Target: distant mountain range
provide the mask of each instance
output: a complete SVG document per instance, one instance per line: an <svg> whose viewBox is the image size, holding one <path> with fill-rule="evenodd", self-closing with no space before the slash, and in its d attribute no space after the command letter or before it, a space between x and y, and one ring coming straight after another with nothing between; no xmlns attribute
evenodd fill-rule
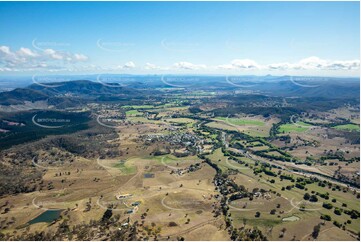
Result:
<svg viewBox="0 0 361 242"><path fill-rule="evenodd" d="M130 95L139 94L139 91L123 86L118 83L103 83L95 82L87 80L78 80L76 81L60 82L44 84L33 84L28 87L28 89L39 91L46 94L50 96L54 95L63 94L69 94L82 96L86 96L91 95L91 96L102 95Z"/></svg>
<svg viewBox="0 0 361 242"><path fill-rule="evenodd" d="M25 88L17 88L11 91L0 93L0 105L15 105L22 104L26 101L34 102L38 101L47 100L50 104L57 105L64 102L68 102L73 99L88 100L99 98L103 96L111 96L115 98L138 96L142 93L135 89L124 87L116 83L111 83L103 84L86 80L76 80L78 81L73 81L42 84L33 84Z"/></svg>
<svg viewBox="0 0 361 242"><path fill-rule="evenodd" d="M33 102L38 101L45 100L49 98L49 96L39 91L34 90L27 88L17 88L11 91L5 92L0 93L0 105L14 105L23 104L24 101L29 101Z"/></svg>
<svg viewBox="0 0 361 242"><path fill-rule="evenodd" d="M233 81L232 77L212 76L168 76L166 81L159 76L134 76L125 82L102 83L97 81L81 80L47 83L34 83L24 88L17 88L10 91L0 92L0 105L20 105L27 101L30 102L42 101L46 100L50 105L61 106L65 107L82 101L93 100L110 101L123 100L137 98L143 98L147 95L156 95L162 93L157 88L184 88L185 91L201 90L220 91L253 91L265 95L285 97L307 97L342 98L359 99L360 93L360 83L358 78L327 78L315 77L310 80L301 77L293 78L286 76L279 77L269 76L245 76L234 78L238 81ZM117 77L113 77L115 81Z"/></svg>

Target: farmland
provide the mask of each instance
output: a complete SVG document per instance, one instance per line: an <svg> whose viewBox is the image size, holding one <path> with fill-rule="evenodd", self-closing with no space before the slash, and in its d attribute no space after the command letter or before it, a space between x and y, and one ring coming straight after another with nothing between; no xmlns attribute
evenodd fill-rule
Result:
<svg viewBox="0 0 361 242"><path fill-rule="evenodd" d="M139 240L250 240L254 238L272 240L309 240L314 239L337 240L358 240L360 222L359 211L359 140L355 134L359 126L341 118L346 114L355 119L354 106L307 113L287 115L241 112L231 113L236 102L229 107L214 93L208 96L207 104L194 93L180 95L178 88L152 104L148 101L131 101L120 104L112 102L91 102L74 109L39 114L39 127L32 122L33 113L28 111L17 115L2 113L2 129L10 131L2 133L1 142L5 142L12 136L19 137L27 130L43 135L24 143L20 141L10 144L2 154L3 166L7 171L2 176L2 189L0 222L3 238L14 239L17 233L22 238L33 238L38 231L45 230L63 239L68 237L59 228L78 226L83 223L81 228L73 232L77 238L88 238L88 232L107 223L106 232L112 236L119 236L118 227L122 228L121 236L134 236ZM47 221L42 221L46 211L58 211ZM101 240L108 236L100 232L90 238ZM60 121L56 124L43 122L55 119ZM57 127L47 129L45 125ZM208 105L214 99L215 105ZM314 230L319 229L316 237Z"/></svg>

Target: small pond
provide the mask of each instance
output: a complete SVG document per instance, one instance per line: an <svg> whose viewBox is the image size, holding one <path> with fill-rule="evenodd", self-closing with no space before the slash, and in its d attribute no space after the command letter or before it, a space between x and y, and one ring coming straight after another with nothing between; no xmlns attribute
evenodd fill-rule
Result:
<svg viewBox="0 0 361 242"><path fill-rule="evenodd" d="M61 210L47 210L45 211L35 218L29 221L28 224L33 224L43 222L50 223L59 218L61 213L63 210L59 209Z"/></svg>

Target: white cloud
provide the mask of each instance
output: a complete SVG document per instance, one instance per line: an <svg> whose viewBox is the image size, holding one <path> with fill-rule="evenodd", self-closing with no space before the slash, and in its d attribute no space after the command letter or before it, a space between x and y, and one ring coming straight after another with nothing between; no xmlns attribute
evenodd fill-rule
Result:
<svg viewBox="0 0 361 242"><path fill-rule="evenodd" d="M143 68L144 70L155 71L168 71L173 69L177 69L174 65L172 66L161 66L154 64L150 63L146 63L144 67Z"/></svg>
<svg viewBox="0 0 361 242"><path fill-rule="evenodd" d="M106 68L104 69L115 70L134 69L135 67L135 65L133 61L129 61L127 62L123 65L119 65L113 68L112 67L108 68Z"/></svg>
<svg viewBox="0 0 361 242"><path fill-rule="evenodd" d="M77 61L84 61L88 60L88 57L86 55L80 54L74 54L74 59Z"/></svg>
<svg viewBox="0 0 361 242"><path fill-rule="evenodd" d="M136 67L136 66L134 62L133 61L129 61L125 63L126 64L115 66L117 67L107 67L109 68L103 67L104 70L114 71L115 70L121 70L128 69L126 70L133 69Z"/></svg>
<svg viewBox="0 0 361 242"><path fill-rule="evenodd" d="M335 61L325 60L318 57L313 56L303 59L296 63L282 63L270 64L266 66L267 71L268 70L330 70L328 71L337 70L358 70L360 67L360 61L358 60L341 61L337 60Z"/></svg>
<svg viewBox="0 0 361 242"><path fill-rule="evenodd" d="M360 66L360 61L358 60L351 60L349 61L335 61L327 64L326 68L330 70L359 70Z"/></svg>
<svg viewBox="0 0 361 242"><path fill-rule="evenodd" d="M157 66L157 65L149 63L146 63L145 67L143 67L147 70L154 70L159 69L161 68Z"/></svg>
<svg viewBox="0 0 361 242"><path fill-rule="evenodd" d="M10 48L7 46L0 46L0 53L7 55L10 55L11 53Z"/></svg>
<svg viewBox="0 0 361 242"><path fill-rule="evenodd" d="M35 52L34 52L31 50L27 48L21 47L17 52L17 53L19 56L28 57L36 57L39 55Z"/></svg>
<svg viewBox="0 0 361 242"><path fill-rule="evenodd" d="M75 53L74 55L70 53L57 51L52 49L45 49L43 52L45 55L46 56L54 60L64 60L70 62L81 62L86 61L89 59L88 56L87 56L83 54L79 54Z"/></svg>
<svg viewBox="0 0 361 242"><path fill-rule="evenodd" d="M229 64L225 64L217 66L218 69L235 70L254 69L259 69L262 67L256 63L254 60L246 59L235 59Z"/></svg>
<svg viewBox="0 0 361 242"><path fill-rule="evenodd" d="M307 70L314 69L322 69L327 63L328 62L324 60L319 58L320 57L313 56L311 57L310 57L300 60L299 63L295 64L294 67L296 69L303 69Z"/></svg>
<svg viewBox="0 0 361 242"><path fill-rule="evenodd" d="M55 60L63 60L64 56L63 58L63 55L62 55L56 51L52 49L45 49L44 52L44 54Z"/></svg>
<svg viewBox="0 0 361 242"><path fill-rule="evenodd" d="M278 63L260 64L256 61L251 59L235 59L228 63L218 65L210 66L203 64L195 64L190 62L182 61L166 66L159 66L151 63L147 63L138 70L161 71L179 71L219 73L230 73L240 71L252 71L255 73L284 73L297 71L299 74L310 72L317 73L317 71L326 71L332 75L332 73L341 73L345 75L356 73L360 68L360 60L327 60L316 56L312 56L295 62L284 62ZM82 71L87 72L91 71L96 72L109 71L128 70L135 69L136 65L133 61L129 61L122 65L117 66L83 65L88 63L89 57L80 53L74 53L59 51L52 49L36 50L32 50L28 48L22 47L17 50L13 51L7 46L0 46L0 72L23 71Z"/></svg>
<svg viewBox="0 0 361 242"><path fill-rule="evenodd" d="M123 65L123 69L132 69L136 67L137 66L133 63L135 62L130 61L128 62Z"/></svg>
<svg viewBox="0 0 361 242"><path fill-rule="evenodd" d="M177 62L179 63L175 63L174 62L173 67L177 69L194 70L206 69L207 68L206 65L200 64L195 64L188 62Z"/></svg>
<svg viewBox="0 0 361 242"><path fill-rule="evenodd" d="M259 69L260 67L255 61L248 59L236 59L231 62L232 66L236 68L237 69Z"/></svg>
<svg viewBox="0 0 361 242"><path fill-rule="evenodd" d="M69 52L64 52L56 51L52 49L47 49L40 51L35 51L28 48L22 47L18 50L14 52L7 46L0 46L0 65L1 71L28 71L45 70L49 70L49 68L54 68L58 69L61 68L66 69L69 64L73 65L79 62L83 62L88 60L87 56L83 54L73 54Z"/></svg>
<svg viewBox="0 0 361 242"><path fill-rule="evenodd" d="M266 69L273 70L287 70L292 68L292 64L288 63L276 63L274 64L270 64L266 66Z"/></svg>

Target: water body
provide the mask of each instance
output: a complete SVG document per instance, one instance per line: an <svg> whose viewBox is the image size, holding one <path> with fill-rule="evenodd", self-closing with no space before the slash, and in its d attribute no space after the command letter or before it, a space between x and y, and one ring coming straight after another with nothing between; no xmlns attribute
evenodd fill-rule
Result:
<svg viewBox="0 0 361 242"><path fill-rule="evenodd" d="M64 210L47 210L35 218L29 221L28 224L32 224L39 223L43 222L50 223L59 218L61 213Z"/></svg>

